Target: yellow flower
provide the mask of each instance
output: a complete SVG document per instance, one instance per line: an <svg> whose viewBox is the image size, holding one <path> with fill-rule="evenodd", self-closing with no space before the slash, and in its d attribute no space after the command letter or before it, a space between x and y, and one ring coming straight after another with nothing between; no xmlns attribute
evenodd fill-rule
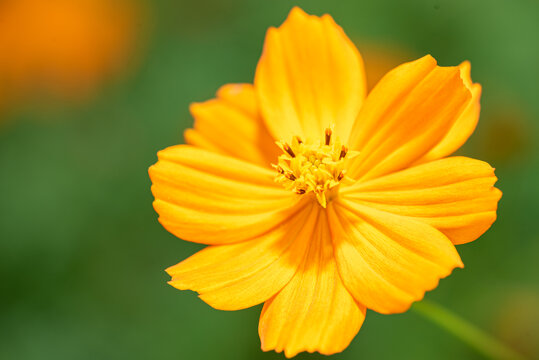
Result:
<svg viewBox="0 0 539 360"><path fill-rule="evenodd" d="M475 128L479 113L480 85L471 83L469 62L456 67L439 67L430 55L402 65L389 72L367 96L362 60L358 51L330 16L315 17L295 7L283 25L267 32L264 49L256 71L254 85L238 84L222 86L215 99L190 106L196 125L184 133L188 145L176 145L158 153L159 161L150 168L154 206L162 226L181 239L211 245L167 270L173 287L198 291L200 298L216 309L237 310L265 302L260 319L259 330L263 350L284 351L289 358L302 351L330 354L344 350L362 326L367 308L384 314L404 312L455 268L464 266L454 246L475 240L493 224L501 192L492 186L497 179L488 163L464 157L447 157L462 145Z"/></svg>

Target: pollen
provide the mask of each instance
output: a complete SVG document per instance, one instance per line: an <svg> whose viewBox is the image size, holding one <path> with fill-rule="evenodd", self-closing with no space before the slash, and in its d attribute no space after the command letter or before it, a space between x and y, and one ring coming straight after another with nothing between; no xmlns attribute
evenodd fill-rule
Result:
<svg viewBox="0 0 539 360"><path fill-rule="evenodd" d="M298 136L294 136L291 142L278 141L277 144L283 152L278 158L278 163L271 165L278 171L274 180L286 188L300 195L313 193L322 207L326 207L332 192L345 178L347 161L357 155L357 151L350 151L346 146L342 144L338 137L334 136L332 128L327 128L318 141L309 139L303 140Z"/></svg>

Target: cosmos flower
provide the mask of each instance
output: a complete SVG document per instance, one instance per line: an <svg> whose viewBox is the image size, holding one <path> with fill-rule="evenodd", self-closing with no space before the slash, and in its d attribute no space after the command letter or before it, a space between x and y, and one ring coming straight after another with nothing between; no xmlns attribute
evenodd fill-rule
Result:
<svg viewBox="0 0 539 360"><path fill-rule="evenodd" d="M138 13L134 1L80 0L5 0L0 3L0 86L8 93L18 92L22 95L32 91L42 91L64 99L80 99L89 95L103 82L111 76L124 70L132 51L136 30Z"/></svg>
<svg viewBox="0 0 539 360"><path fill-rule="evenodd" d="M167 269L172 287L197 291L201 299L216 309L237 310L264 303L258 328L263 350L283 351L289 358L302 351L330 354L344 350L360 329L368 309L385 314L404 312L456 267L464 267L454 245L474 241L493 224L501 192L493 186L497 178L488 163L465 157L447 157L463 144L475 128L479 114L480 85L471 82L469 62L456 67L439 67L430 55L391 70L367 95L362 59L356 48L330 16L315 17L295 7L282 26L268 30L253 84L234 84L222 86L215 99L190 106L196 124L184 133L188 145L173 146L158 152L158 162L150 168L154 206L164 227L180 239L210 245L189 258Z"/></svg>

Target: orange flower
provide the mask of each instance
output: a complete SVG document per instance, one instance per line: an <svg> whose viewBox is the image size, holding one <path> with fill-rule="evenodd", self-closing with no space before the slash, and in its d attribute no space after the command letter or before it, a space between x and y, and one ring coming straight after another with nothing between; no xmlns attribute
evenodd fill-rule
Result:
<svg viewBox="0 0 539 360"><path fill-rule="evenodd" d="M0 3L0 85L14 91L23 92L37 89L47 91L65 98L77 98L86 96L112 74L124 69L133 44L133 38L135 34L135 9L133 2L97 0L5 0Z"/></svg>
<svg viewBox="0 0 539 360"><path fill-rule="evenodd" d="M216 309L237 310L265 302L260 319L259 330L263 350L284 351L289 358L302 351L330 354L344 350L362 326L367 308L384 314L404 312L455 268L464 266L454 246L475 240L493 224L501 192L492 186L497 179L488 163L464 157L447 157L465 142L478 121L480 86L471 82L468 62L456 67L439 67L430 55L402 65L389 72L367 96L361 55L329 15L319 18L294 7L283 26L268 30L263 53L256 70L254 85L224 85L215 99L191 105L195 126L184 133L188 144L173 146L158 153L159 161L149 169L155 206L162 226L181 239L211 245L169 269L172 287L197 291L202 299Z"/></svg>

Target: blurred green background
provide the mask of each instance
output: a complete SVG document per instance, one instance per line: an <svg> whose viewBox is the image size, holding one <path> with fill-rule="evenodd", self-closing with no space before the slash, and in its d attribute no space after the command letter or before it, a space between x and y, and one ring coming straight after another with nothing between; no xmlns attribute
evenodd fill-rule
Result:
<svg viewBox="0 0 539 360"><path fill-rule="evenodd" d="M181 292L167 285L164 269L194 253L200 246L181 241L162 229L153 210L147 168L156 161L157 150L183 141L182 131L193 123L188 111L189 103L211 98L220 85L232 82L251 82L267 27L281 24L294 4L313 14L330 13L364 53L367 68L379 71L430 52L442 65L455 65L466 59L471 60L473 80L483 85L482 116L476 132L460 153L487 161L497 168L498 185L504 193L495 225L476 242L457 247L466 266L445 280L426 297L442 304L531 357L539 357L539 233L536 229L539 212L539 150L537 145L539 105L539 3L535 0L439 0L291 1L217 0L183 1L132 2L137 10L130 29L133 43L117 70L81 97L35 92L3 97L0 122L0 359L281 359L282 354L260 352L257 328L261 306L237 312L214 311L190 291ZM370 311L361 331L344 353L333 356L337 359L481 359L473 350L412 312L384 317ZM300 354L298 358L323 358L319 355ZM0 94L12 94L9 88Z"/></svg>

